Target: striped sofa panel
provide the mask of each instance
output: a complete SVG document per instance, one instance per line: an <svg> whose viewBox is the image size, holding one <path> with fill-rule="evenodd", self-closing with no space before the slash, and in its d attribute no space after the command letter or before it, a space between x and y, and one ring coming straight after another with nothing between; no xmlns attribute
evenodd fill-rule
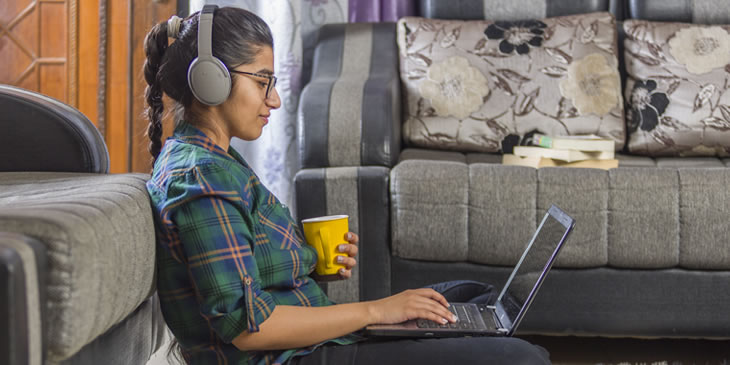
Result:
<svg viewBox="0 0 730 365"><path fill-rule="evenodd" d="M45 336L42 324L46 315L45 305L47 276L45 268L47 264L45 248L41 242L28 236L16 233L0 232L0 363L10 365L39 365L43 363L44 359Z"/></svg>
<svg viewBox="0 0 730 365"><path fill-rule="evenodd" d="M609 267L633 269L664 269L677 267L686 269L723 270L730 268L730 252L726 249L730 235L730 207L723 203L730 200L730 160L713 158L673 159L657 159L620 156L622 167L607 171L595 169L533 168L501 165L494 156L408 149L403 152L402 161L392 169L390 181L392 241L392 255L406 259L451 262L468 262L509 267L515 264L542 216L551 204L556 204L576 219L576 226L555 265L561 268L582 268Z"/></svg>
<svg viewBox="0 0 730 365"><path fill-rule="evenodd" d="M512 0L508 1L500 0L452 0L448 1L436 0L421 0L421 15L428 18L449 19L483 19L507 21L530 19L537 19L549 17L605 11L611 11L620 21L623 13L623 0Z"/></svg>
<svg viewBox="0 0 730 365"><path fill-rule="evenodd" d="M655 21L680 22L702 24L725 24L730 23L730 8L726 0L626 0L627 4L627 17L631 18Z"/></svg>
<svg viewBox="0 0 730 365"><path fill-rule="evenodd" d="M398 71L398 57L394 23L354 23L350 24L328 24L320 29L314 56L314 66L312 78L302 92L297 123L301 167L306 168L377 165L375 166L392 166L397 160L400 149L401 108L400 83Z"/></svg>
<svg viewBox="0 0 730 365"><path fill-rule="evenodd" d="M356 258L358 264L353 270L353 275L349 280L321 283L332 300L338 303L353 302L376 299L390 295L390 250L388 246L389 218L389 201L388 190L389 168L370 166L368 167L341 167L306 169L299 171L295 177L297 216L299 220L320 216L342 214L349 215L349 230L359 235L359 252Z"/></svg>

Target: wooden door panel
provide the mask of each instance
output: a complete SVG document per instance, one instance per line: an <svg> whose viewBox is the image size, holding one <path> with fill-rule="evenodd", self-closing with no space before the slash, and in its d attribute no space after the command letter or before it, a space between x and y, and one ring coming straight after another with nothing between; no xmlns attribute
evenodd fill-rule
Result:
<svg viewBox="0 0 730 365"><path fill-rule="evenodd" d="M69 35L69 4L75 0L32 1L28 0L3 0L0 5L0 60L5 66L0 72L0 82L14 85L42 93L73 105L74 98L69 97L76 92L72 87L71 79L76 73L69 69L71 55Z"/></svg>

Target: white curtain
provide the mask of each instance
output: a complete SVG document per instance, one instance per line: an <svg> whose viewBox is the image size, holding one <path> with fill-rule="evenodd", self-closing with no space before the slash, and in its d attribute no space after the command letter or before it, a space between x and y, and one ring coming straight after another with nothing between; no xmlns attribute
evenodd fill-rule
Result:
<svg viewBox="0 0 730 365"><path fill-rule="evenodd" d="M277 89L282 101L281 108L272 112L270 122L264 129L262 136L255 141L249 142L234 138L232 145L249 163L261 180L263 184L277 196L283 204L289 205L295 215L293 179L298 167L298 152L296 132L296 121L299 97L303 83L309 79L311 57L316 39L316 30L325 23L347 22L347 0L190 0L190 12L200 11L205 3L221 6L234 6L246 9L259 15L271 28L274 38L274 61L275 73L279 79Z"/></svg>

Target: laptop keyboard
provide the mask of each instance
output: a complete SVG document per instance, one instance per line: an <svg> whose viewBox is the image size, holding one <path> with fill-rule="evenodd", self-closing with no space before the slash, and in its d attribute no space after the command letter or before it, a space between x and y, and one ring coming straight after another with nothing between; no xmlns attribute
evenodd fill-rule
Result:
<svg viewBox="0 0 730 365"><path fill-rule="evenodd" d="M458 317L458 321L454 323L449 322L445 324L438 323L430 320L422 319L417 320L417 326L420 328L437 328L468 329L480 329L485 327L481 325L483 321L477 319L482 317L477 305L464 305L459 303L450 305L449 310Z"/></svg>

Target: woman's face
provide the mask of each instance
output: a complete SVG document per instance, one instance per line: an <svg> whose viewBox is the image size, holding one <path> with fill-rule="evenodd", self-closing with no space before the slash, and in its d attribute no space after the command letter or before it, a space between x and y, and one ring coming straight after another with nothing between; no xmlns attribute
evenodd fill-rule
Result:
<svg viewBox="0 0 730 365"><path fill-rule="evenodd" d="M249 141L257 139L261 134L264 126L268 123L271 111L282 106L277 90L272 86L267 99L266 93L268 78L231 72L231 77L235 78L229 99L221 105L221 112L230 136ZM267 75L273 75L274 70L273 53L271 47L265 46L260 50L253 63L236 67L232 70L244 72Z"/></svg>

